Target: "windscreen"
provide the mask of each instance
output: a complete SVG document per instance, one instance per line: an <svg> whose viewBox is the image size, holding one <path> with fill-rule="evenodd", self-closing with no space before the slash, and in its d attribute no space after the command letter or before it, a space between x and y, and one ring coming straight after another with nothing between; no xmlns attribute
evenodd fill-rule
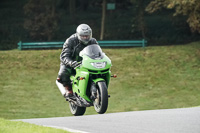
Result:
<svg viewBox="0 0 200 133"><path fill-rule="evenodd" d="M103 54L103 53L99 45L95 44L91 45L89 45L86 47L81 51L81 55L86 55L93 59L102 59L104 57Z"/></svg>

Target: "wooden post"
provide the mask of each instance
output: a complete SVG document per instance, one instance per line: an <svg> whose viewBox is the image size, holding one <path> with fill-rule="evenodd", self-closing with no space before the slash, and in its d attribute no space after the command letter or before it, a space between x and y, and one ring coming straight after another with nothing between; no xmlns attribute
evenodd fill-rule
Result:
<svg viewBox="0 0 200 133"><path fill-rule="evenodd" d="M103 40L104 38L104 34L105 24L106 10L106 0L103 0L102 7L102 15L101 28L100 40Z"/></svg>

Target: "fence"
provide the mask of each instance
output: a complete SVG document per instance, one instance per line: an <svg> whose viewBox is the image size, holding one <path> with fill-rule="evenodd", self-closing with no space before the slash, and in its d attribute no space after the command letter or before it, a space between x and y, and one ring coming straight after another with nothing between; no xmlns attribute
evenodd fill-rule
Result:
<svg viewBox="0 0 200 133"><path fill-rule="evenodd" d="M147 46L147 41L143 39L144 40L125 40L119 41L121 40L112 41L114 40L104 41L98 41L98 42L101 47L143 47ZM50 48L62 48L64 43L65 42L24 42L20 41L18 44L18 48L19 50L28 49L33 49Z"/></svg>

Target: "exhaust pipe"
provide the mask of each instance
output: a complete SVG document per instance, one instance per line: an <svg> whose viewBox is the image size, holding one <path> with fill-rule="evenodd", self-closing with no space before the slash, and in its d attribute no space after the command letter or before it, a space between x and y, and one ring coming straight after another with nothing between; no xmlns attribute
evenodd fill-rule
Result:
<svg viewBox="0 0 200 133"><path fill-rule="evenodd" d="M63 96L64 96L64 95L66 92L65 87L62 85L64 84L62 84L56 80L56 84L60 91Z"/></svg>

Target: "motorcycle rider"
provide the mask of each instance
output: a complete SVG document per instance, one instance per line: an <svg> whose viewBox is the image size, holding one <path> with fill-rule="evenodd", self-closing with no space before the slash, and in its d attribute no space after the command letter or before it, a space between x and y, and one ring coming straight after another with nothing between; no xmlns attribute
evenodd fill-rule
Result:
<svg viewBox="0 0 200 133"><path fill-rule="evenodd" d="M70 77L73 74L75 74L75 72L74 68L80 65L81 58L79 55L80 51L84 49L87 45L95 44L99 44L98 43L95 38L92 38L92 30L89 25L85 24L81 24L77 27L76 32L76 33L72 35L65 41L60 57L61 62L60 65L60 69L58 73L57 81L61 83L62 83L65 88L66 92L64 95L65 98L74 96L73 95L72 86L71 84Z"/></svg>

